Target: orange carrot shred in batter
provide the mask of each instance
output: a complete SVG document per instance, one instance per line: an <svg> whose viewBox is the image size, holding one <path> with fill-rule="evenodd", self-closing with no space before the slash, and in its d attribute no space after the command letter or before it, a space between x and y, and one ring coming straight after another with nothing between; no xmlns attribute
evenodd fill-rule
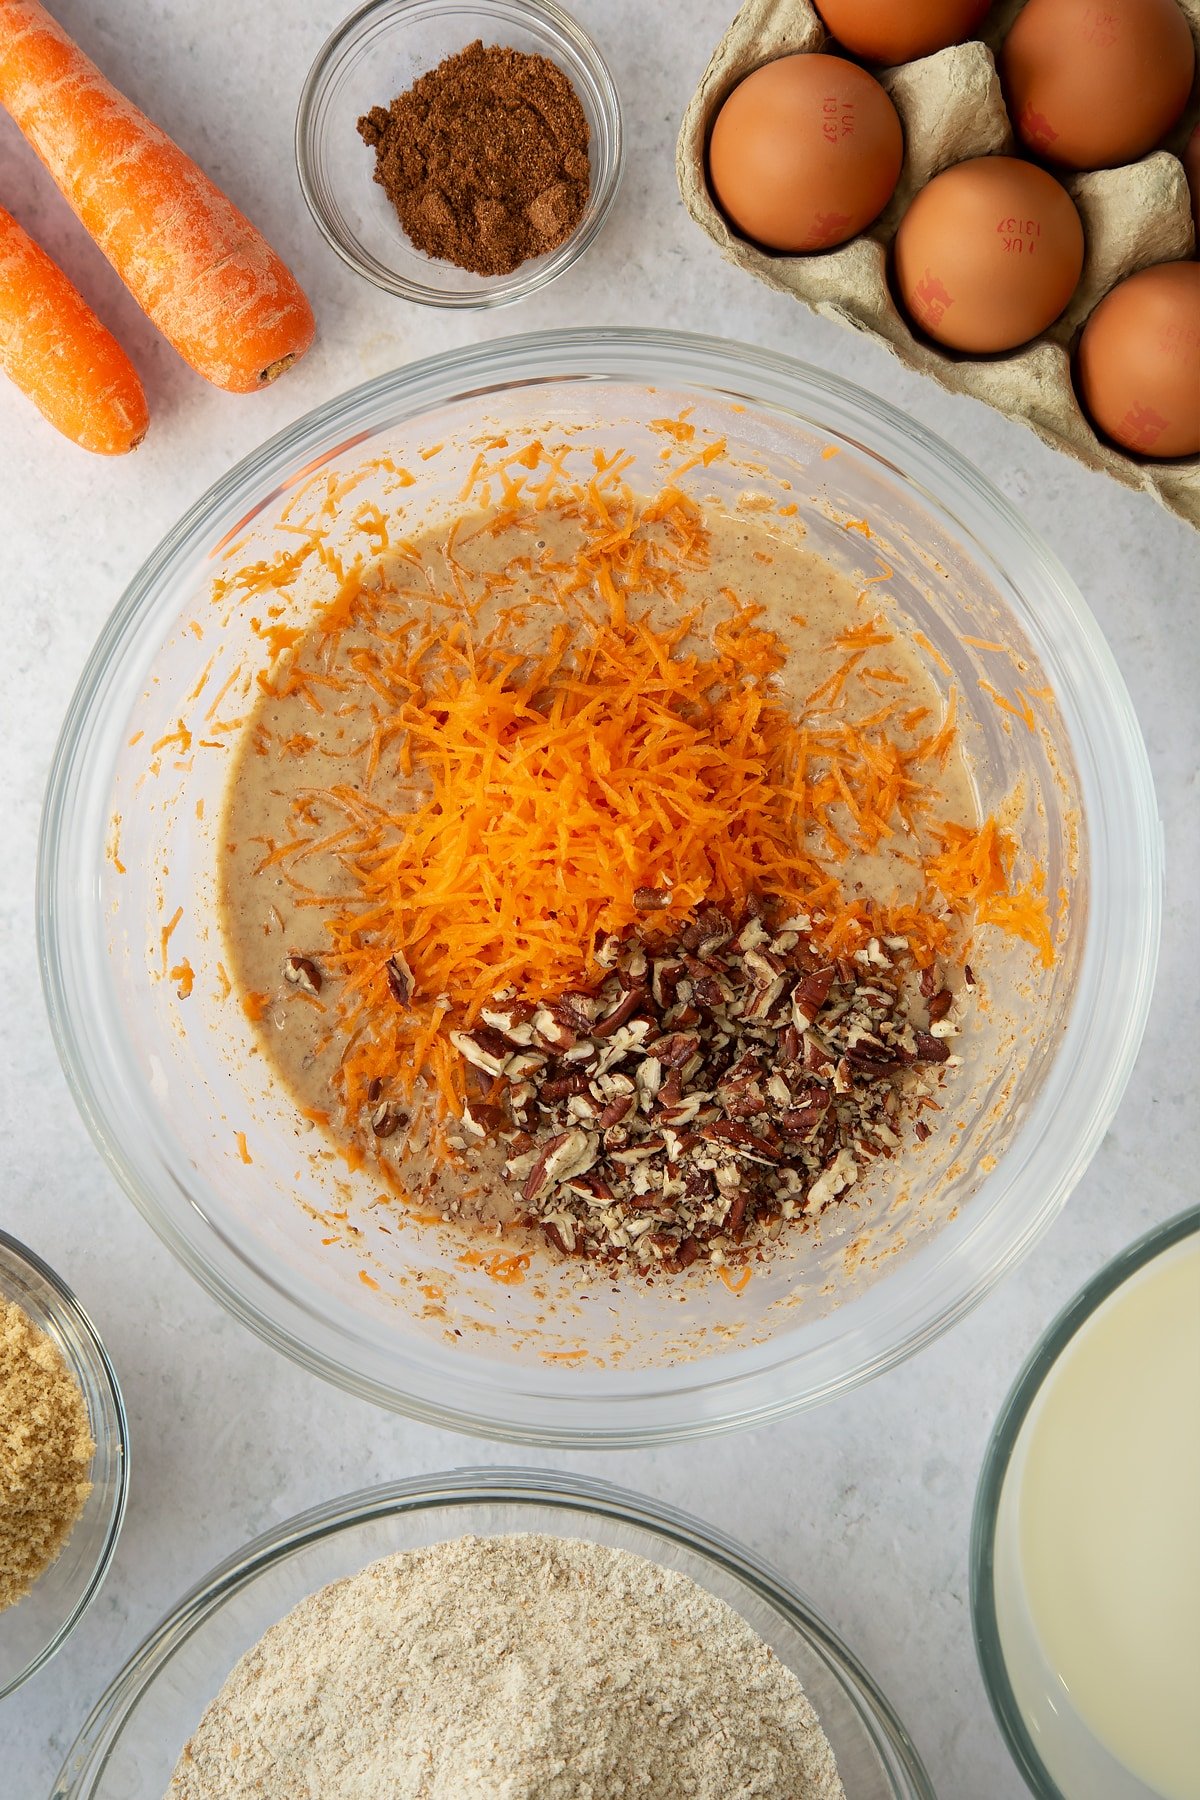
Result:
<svg viewBox="0 0 1200 1800"><path fill-rule="evenodd" d="M168 948L171 937L181 921L183 916L183 907L179 906L160 932L161 966L163 976L167 976L168 964Z"/></svg>

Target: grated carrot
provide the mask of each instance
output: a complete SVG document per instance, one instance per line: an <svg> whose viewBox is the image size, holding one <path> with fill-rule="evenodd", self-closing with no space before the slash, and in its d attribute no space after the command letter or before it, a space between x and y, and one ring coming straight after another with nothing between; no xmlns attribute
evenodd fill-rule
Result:
<svg viewBox="0 0 1200 1800"><path fill-rule="evenodd" d="M508 1253L496 1251L489 1254L469 1249L456 1259L460 1264L469 1267L481 1267L490 1279L501 1285L520 1285L524 1283L526 1269L530 1267L532 1259L528 1253Z"/></svg>
<svg viewBox="0 0 1200 1800"><path fill-rule="evenodd" d="M977 831L947 821L936 828L944 849L925 863L925 877L963 921L973 917L981 924L991 924L1032 944L1045 968L1053 965L1054 953L1048 920L1044 870L1035 866L1029 881L1014 890L1009 883L1016 852L1014 841L998 827L994 819L988 819Z"/></svg>
<svg viewBox="0 0 1200 1800"><path fill-rule="evenodd" d="M168 965L168 948L171 937L182 919L183 915L183 909L180 905L165 925L161 928L160 937L162 975L166 978Z"/></svg>
<svg viewBox="0 0 1200 1800"><path fill-rule="evenodd" d="M590 477L568 478L565 445L480 449L459 497L485 507L494 488L505 498L473 533L517 530L530 545L547 508L579 526L580 545L571 567L553 563L535 603L504 607L512 575L471 576L455 555L467 521L452 526L443 556L456 592L449 601L354 562L312 631L257 680L267 695L297 695L314 713L353 711L355 691L372 696L360 762L333 786L299 790L287 843L267 845L261 867L278 866L300 905L319 907L336 985L337 1029L346 1045L338 1077L347 1117L357 1119L374 1080L412 1099L419 1085L436 1115L461 1115L466 1071L445 1027L473 1024L499 990L539 999L599 979L598 940L634 926L666 935L706 900L737 913L755 893L769 892L809 913L829 955L851 954L875 935L903 938L922 969L952 952L975 921L994 924L1053 956L1039 874L1013 888L1014 847L990 819L979 831L935 819L936 779L958 739L954 691L937 728L913 740L928 714L897 699L854 721L843 701L850 679L898 685L895 673L863 659L894 638L878 615L841 632L829 647L830 672L799 710L783 703L775 682L787 652L755 608L726 593L724 615L702 633L688 605L688 570L705 567L709 543L699 508L675 482L643 501L623 484L627 456L596 452ZM916 900L865 896L838 868L899 836L918 875ZM307 888L299 871L317 855L338 865L337 894ZM411 1000L399 1007L384 965L402 951L416 982ZM520 634L534 606L549 623L532 651ZM640 887L668 896L650 920L633 903ZM270 997L246 995L247 1016L261 1019ZM707 464L724 450L718 442L682 465ZM298 757L315 741L296 733L284 747Z"/></svg>

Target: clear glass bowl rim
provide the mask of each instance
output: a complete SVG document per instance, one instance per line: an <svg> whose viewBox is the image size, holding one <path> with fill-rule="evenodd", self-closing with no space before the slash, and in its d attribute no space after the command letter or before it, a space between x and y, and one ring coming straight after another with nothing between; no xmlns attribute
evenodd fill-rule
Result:
<svg viewBox="0 0 1200 1800"><path fill-rule="evenodd" d="M969 1558L971 1619L977 1657L992 1712L1012 1757L1036 1800L1069 1800L1051 1777L1023 1720L1010 1683L996 1617L993 1577L997 1511L1010 1460L1023 1424L1047 1376L1072 1339L1098 1309L1125 1281L1165 1250L1200 1231L1200 1206L1185 1210L1147 1232L1100 1269L1057 1315L1032 1350L1002 1405L988 1443L973 1506Z"/></svg>
<svg viewBox="0 0 1200 1800"><path fill-rule="evenodd" d="M804 1637L813 1640L847 1671L868 1702L869 1711L855 1693L850 1695L870 1736L900 1765L911 1786L913 1800L937 1800L909 1733L869 1673L804 1595L766 1562L722 1532L683 1511L605 1481L552 1470L469 1467L359 1490L303 1512L262 1534L217 1566L173 1607L135 1651L92 1710L61 1769L50 1800L71 1800L80 1793L77 1772L85 1759L97 1773L115 1735L170 1655L223 1602L292 1550L373 1518L431 1508L487 1504L540 1506L613 1519L654 1534L714 1562L778 1612Z"/></svg>
<svg viewBox="0 0 1200 1800"><path fill-rule="evenodd" d="M442 353L376 378L302 417L241 461L192 506L138 572L101 633L69 706L49 776L39 848L37 916L40 970L52 1031L72 1092L97 1145L136 1205L185 1266L242 1321L299 1362L365 1397L431 1423L515 1442L600 1448L703 1435L767 1421L838 1393L903 1359L969 1311L1024 1254L1060 1209L1104 1136L1132 1069L1150 1005L1161 918L1161 834L1147 755L1130 700L1107 643L1066 571L993 485L950 446L888 404L838 377L763 349L688 333L610 327L528 334ZM849 1364L797 1393L776 1362L732 1375L713 1357L707 1380L619 1399L619 1417L598 1418L599 1402L523 1393L518 1418L503 1419L472 1405L460 1386L435 1398L349 1368L335 1351L317 1345L318 1323L242 1259L233 1278L216 1266L214 1245L198 1249L157 1190L140 1181L99 1105L74 1023L60 937L73 927L59 918L58 891L75 762L100 713L114 672L174 567L226 535L214 523L240 528L272 499L298 458L310 472L380 427L442 405L551 381L626 383L654 388L697 388L797 420L872 457L1008 581L1065 635L1072 679L1105 714L1087 748L1101 763L1096 791L1119 812L1119 836L1100 817L1088 820L1094 849L1088 935L1079 982L1089 984L1089 1005L1107 1013L1104 1030L1083 1030L1078 994L1052 1070L1054 1111L1077 1120L1066 1147L1043 1135L1034 1143L1026 1120L987 1182L1007 1193L1019 1185L1042 1196L1017 1229L986 1246L986 1268L961 1272L949 1287L923 1274L897 1318L899 1273L889 1277L892 1310L883 1340L860 1348ZM1130 902L1122 884L1131 869L1136 899L1120 936L1110 914Z"/></svg>
<svg viewBox="0 0 1200 1800"><path fill-rule="evenodd" d="M92 1374L101 1381L111 1394L117 1426L116 1438L118 1478L105 1537L90 1574L71 1611L39 1653L6 1686L0 1686L0 1703L47 1663L63 1645L99 1591L109 1569L122 1528L128 1495L129 1477L129 1445L128 1426L123 1397L116 1373L95 1325L63 1278L26 1244L0 1228L0 1246L25 1265L54 1291L64 1312L70 1316L83 1343L88 1346L92 1360Z"/></svg>
<svg viewBox="0 0 1200 1800"><path fill-rule="evenodd" d="M312 63L301 90L294 129L294 149L300 189L314 222L331 249L357 274L398 297L422 304L457 310L489 309L508 305L547 285L570 268L597 238L609 215L621 183L626 155L620 95L607 62L591 35L555 0L472 0L473 5L502 17L519 14L542 29L560 53L566 52L588 69L598 93L611 139L611 152L601 169L592 168L592 190L582 222L558 250L524 275L519 267L510 278L477 293L455 291L407 279L362 256L354 239L338 230L327 214L315 176L314 121L334 61L344 46L384 7L401 13L437 10L439 0L367 0L331 32Z"/></svg>

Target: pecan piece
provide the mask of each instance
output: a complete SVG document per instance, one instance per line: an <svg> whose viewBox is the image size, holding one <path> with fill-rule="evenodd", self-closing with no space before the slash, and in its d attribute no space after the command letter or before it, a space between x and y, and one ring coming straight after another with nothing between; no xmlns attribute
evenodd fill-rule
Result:
<svg viewBox="0 0 1200 1800"><path fill-rule="evenodd" d="M696 1053L700 1045L700 1037L694 1032L679 1031L661 1036L647 1046L648 1052L656 1057L668 1068L679 1069L686 1065Z"/></svg>
<svg viewBox="0 0 1200 1800"><path fill-rule="evenodd" d="M811 1026L821 1009L827 1002L832 988L835 972L833 965L827 965L802 978L792 992L792 1015L795 1026L802 1032Z"/></svg>
<svg viewBox="0 0 1200 1800"><path fill-rule="evenodd" d="M723 1228L739 1244L745 1235L746 1217L750 1200L749 1194L743 1189L737 1189Z"/></svg>
<svg viewBox="0 0 1200 1800"><path fill-rule="evenodd" d="M384 1101L376 1107L371 1116L371 1127L374 1135L378 1138L388 1138L398 1129L409 1124L409 1115L389 1101Z"/></svg>
<svg viewBox="0 0 1200 1800"><path fill-rule="evenodd" d="M292 954L285 960L283 972L285 981L290 985L298 987L304 992L314 996L321 992L323 978L317 965L312 959L302 955Z"/></svg>
<svg viewBox="0 0 1200 1800"><path fill-rule="evenodd" d="M498 1052L485 1041L483 1031L472 1032L450 1031L449 1036L450 1042L471 1065L492 1076L504 1074L508 1053L506 1048Z"/></svg>
<svg viewBox="0 0 1200 1800"><path fill-rule="evenodd" d="M635 1015L647 997L647 989L639 983L627 992L611 1011L591 1025L590 1031L593 1038L608 1038Z"/></svg>
<svg viewBox="0 0 1200 1800"><path fill-rule="evenodd" d="M675 1271L680 1272L692 1265L697 1259L700 1254L700 1246L695 1236L688 1236L680 1242L671 1261L671 1265Z"/></svg>
<svg viewBox="0 0 1200 1800"><path fill-rule="evenodd" d="M535 1038L548 1047L562 1052L575 1046L578 1034L573 1027L546 1006L540 1006L533 1015L531 1023Z"/></svg>
<svg viewBox="0 0 1200 1800"><path fill-rule="evenodd" d="M595 1161L598 1143L596 1138L581 1128L556 1134L547 1140L524 1185L522 1198L529 1204L560 1183L589 1169Z"/></svg>
<svg viewBox="0 0 1200 1800"><path fill-rule="evenodd" d="M590 1084L588 1074L581 1070L550 1078L542 1082L539 1091L539 1099L552 1102L589 1093Z"/></svg>
<svg viewBox="0 0 1200 1800"><path fill-rule="evenodd" d="M394 1000L401 1006L408 1006L415 991L415 980L411 969L403 953L398 951L393 953L383 967L388 986Z"/></svg>
<svg viewBox="0 0 1200 1800"><path fill-rule="evenodd" d="M597 1124L602 1128L614 1127L622 1122L631 1111L634 1104L634 1097L630 1094L618 1095L607 1104L598 1116Z"/></svg>
<svg viewBox="0 0 1200 1800"><path fill-rule="evenodd" d="M738 1121L717 1119L701 1127L701 1136L708 1140L726 1145L736 1154L772 1164L781 1161L781 1153L770 1145L749 1126Z"/></svg>
<svg viewBox="0 0 1200 1800"><path fill-rule="evenodd" d="M784 993L787 983L787 976L775 976L769 983L757 988L743 1009L742 1016L747 1020L763 1020L767 1019Z"/></svg>

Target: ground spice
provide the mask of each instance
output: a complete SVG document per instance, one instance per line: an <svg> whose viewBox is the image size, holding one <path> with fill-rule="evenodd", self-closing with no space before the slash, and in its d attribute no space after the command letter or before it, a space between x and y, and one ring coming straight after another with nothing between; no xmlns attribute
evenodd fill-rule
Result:
<svg viewBox="0 0 1200 1800"><path fill-rule="evenodd" d="M87 1472L95 1449L83 1394L54 1342L14 1303L0 1303L0 1611L20 1600L60 1553L92 1489Z"/></svg>
<svg viewBox="0 0 1200 1800"><path fill-rule="evenodd" d="M589 127L580 100L567 76L548 58L476 41L422 76L386 108L378 105L358 121L358 133L376 153L375 179L385 190L407 235L419 250L485 277L510 273L525 261L555 249L571 234L583 213L590 187Z"/></svg>

